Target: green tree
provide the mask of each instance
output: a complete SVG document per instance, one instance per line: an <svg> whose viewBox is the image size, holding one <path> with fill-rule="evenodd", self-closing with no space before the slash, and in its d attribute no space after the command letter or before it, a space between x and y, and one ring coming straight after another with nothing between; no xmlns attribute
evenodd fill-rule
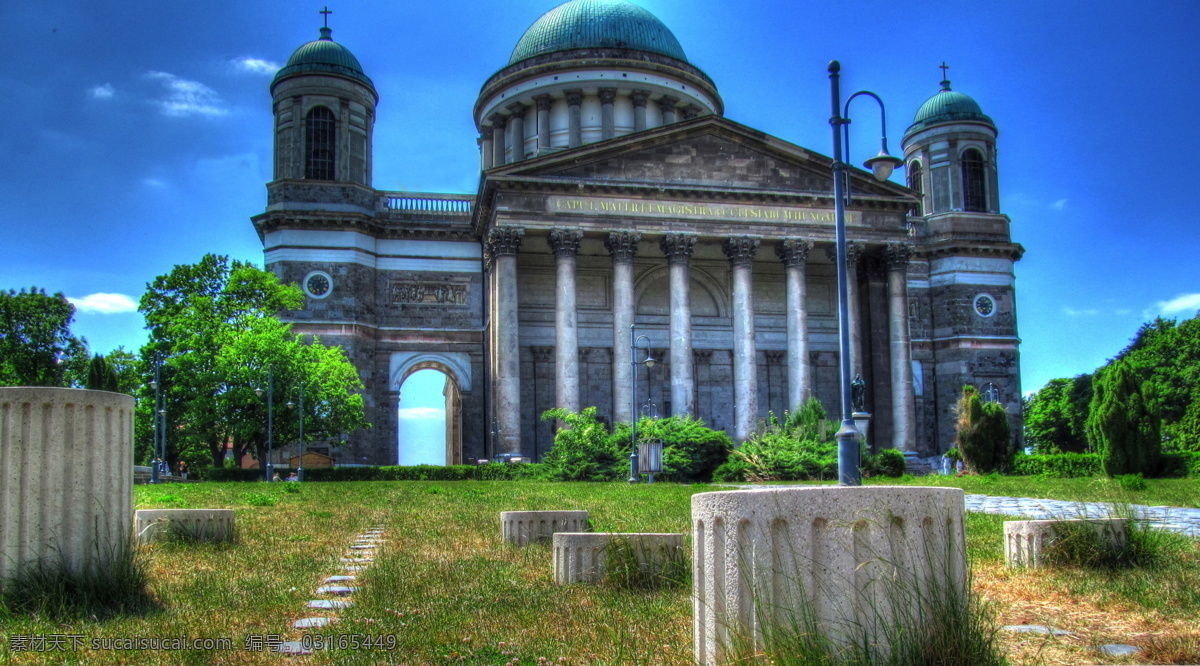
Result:
<svg viewBox="0 0 1200 666"><path fill-rule="evenodd" d="M1083 425L1086 421L1087 403L1091 394L1090 375L1081 375L1074 378L1053 379L1035 394L1026 400L1024 406L1024 429L1026 441L1040 453L1082 452L1087 450L1087 440Z"/></svg>
<svg viewBox="0 0 1200 666"><path fill-rule="evenodd" d="M182 458L192 466L221 465L227 443L232 443L235 458L252 451L262 460L265 455L268 419L267 395L259 397L254 390L274 388L274 443L282 444L295 439L300 416L289 412L285 402L305 386L305 439L333 439L336 446L342 433L365 427L359 377L339 349L303 344L274 313L299 307L304 300L299 287L280 284L275 274L221 256L207 255L196 264L181 265L150 283L138 306L147 321L151 337L142 350L143 369L139 407L150 421L154 392L149 385L158 367L164 399L171 463ZM149 430L139 436L150 438Z"/></svg>
<svg viewBox="0 0 1200 666"><path fill-rule="evenodd" d="M970 385L965 385L957 407L957 444L966 465L976 473L989 473L1007 465L1012 455L1012 441L1008 415L1000 403L984 403L977 389Z"/></svg>
<svg viewBox="0 0 1200 666"><path fill-rule="evenodd" d="M1156 469L1161 446L1159 417L1149 410L1137 376L1128 360L1118 360L1102 370L1094 384L1094 392L1087 424L1089 436L1101 458L1105 472L1110 476L1139 473L1151 475Z"/></svg>
<svg viewBox="0 0 1200 666"><path fill-rule="evenodd" d="M88 361L86 340L73 336L69 330L76 310L61 292L48 296L44 290L35 287L28 291L0 290L0 386L78 386L82 384Z"/></svg>
<svg viewBox="0 0 1200 666"><path fill-rule="evenodd" d="M142 382L142 365L140 359L134 354L126 350L123 346L119 346L108 354L105 358L107 363L112 370L116 377L117 392L134 395Z"/></svg>
<svg viewBox="0 0 1200 666"><path fill-rule="evenodd" d="M114 370L107 362L104 356L98 354L93 356L89 361L85 389L114 392L118 391L118 378Z"/></svg>
<svg viewBox="0 0 1200 666"><path fill-rule="evenodd" d="M1127 361L1135 375L1143 382L1141 388L1147 410L1162 419L1162 432L1167 438L1172 448L1186 450L1200 450L1200 407L1196 406L1200 398L1200 316L1180 322L1159 318L1142 326L1128 346L1117 356L1117 360Z"/></svg>

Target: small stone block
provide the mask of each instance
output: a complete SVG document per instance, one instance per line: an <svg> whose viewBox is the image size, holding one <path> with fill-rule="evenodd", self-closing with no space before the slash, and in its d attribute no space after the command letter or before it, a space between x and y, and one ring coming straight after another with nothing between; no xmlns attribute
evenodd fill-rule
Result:
<svg viewBox="0 0 1200 666"><path fill-rule="evenodd" d="M1123 656L1127 656L1135 654L1140 650L1135 646L1120 644L1107 644L1097 646L1098 650L1109 656L1118 657Z"/></svg>
<svg viewBox="0 0 1200 666"><path fill-rule="evenodd" d="M685 559L683 533L578 533L560 532L553 535L553 564L555 584L560 585L579 583L599 583L606 573L607 553L614 542L624 541L631 546L638 560L639 568L647 572L662 571L674 558Z"/></svg>
<svg viewBox="0 0 1200 666"><path fill-rule="evenodd" d="M346 586L328 585L319 587L316 591L316 594L345 595L349 595L355 592L359 588Z"/></svg>
<svg viewBox="0 0 1200 666"><path fill-rule="evenodd" d="M345 565L342 570L354 572L365 570L367 567L359 565Z"/></svg>
<svg viewBox="0 0 1200 666"><path fill-rule="evenodd" d="M335 583L346 582L355 580L356 577L352 575L334 575L326 578L323 582L326 583Z"/></svg>
<svg viewBox="0 0 1200 666"><path fill-rule="evenodd" d="M347 608L353 604L349 601L337 600L310 600L307 605L308 608L330 610Z"/></svg>
<svg viewBox="0 0 1200 666"><path fill-rule="evenodd" d="M137 542L143 544L177 535L194 540L219 542L231 539L235 532L235 511L230 509L146 509L134 511L134 526Z"/></svg>
<svg viewBox="0 0 1200 666"><path fill-rule="evenodd" d="M1058 536L1062 528L1079 525L1089 525L1118 546L1127 542L1128 520L1119 518L1111 519L1030 520L1022 521L1008 521L1004 523L1005 557L1008 566L1013 567L1027 566L1036 568L1043 566L1043 555L1045 550Z"/></svg>
<svg viewBox="0 0 1200 666"><path fill-rule="evenodd" d="M298 620L293 623L293 628L298 629L319 628L327 626L336 622L338 618L322 617L311 617Z"/></svg>
<svg viewBox="0 0 1200 666"><path fill-rule="evenodd" d="M304 655L312 654L312 651L304 646L302 642L298 641L287 641L279 644L275 647L275 651L279 653L289 654Z"/></svg>
<svg viewBox="0 0 1200 666"><path fill-rule="evenodd" d="M502 541L520 546L540 541L549 541L556 532L587 532L589 513L583 510L569 510L565 511L505 511L500 513Z"/></svg>

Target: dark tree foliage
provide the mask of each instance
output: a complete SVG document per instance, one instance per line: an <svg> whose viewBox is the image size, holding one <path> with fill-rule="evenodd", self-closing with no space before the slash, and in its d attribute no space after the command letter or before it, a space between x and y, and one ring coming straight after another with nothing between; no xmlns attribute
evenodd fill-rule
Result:
<svg viewBox="0 0 1200 666"><path fill-rule="evenodd" d="M34 287L28 291L0 290L0 386L44 386L57 387L82 385L88 360L86 340L72 335L70 329L76 309L61 292L48 296L44 290Z"/></svg>
<svg viewBox="0 0 1200 666"><path fill-rule="evenodd" d="M1109 476L1140 473L1146 475L1153 474L1157 469L1161 446L1159 417L1149 410L1143 394L1141 383L1128 360L1117 360L1101 372L1094 383L1094 392L1087 425L1090 439L1101 457L1103 468Z"/></svg>
<svg viewBox="0 0 1200 666"><path fill-rule="evenodd" d="M89 361L85 387L90 390L117 392L119 388L118 377L112 366L108 363L103 355L97 354Z"/></svg>
<svg viewBox="0 0 1200 666"><path fill-rule="evenodd" d="M974 386L966 385L957 406L957 443L965 463L971 470L980 473L988 473L1007 466L1012 459L1012 441L1008 415L1000 403L984 403L978 391Z"/></svg>
<svg viewBox="0 0 1200 666"><path fill-rule="evenodd" d="M1084 425L1087 417L1087 404L1091 397L1091 375L1080 375L1072 379L1066 378L1054 379L1024 402L1024 429L1026 442L1040 453L1083 452L1087 450L1087 439Z"/></svg>
<svg viewBox="0 0 1200 666"><path fill-rule="evenodd" d="M1142 326L1130 344L1116 358L1128 362L1133 373L1140 382L1146 410L1162 419L1163 432L1172 449L1200 451L1200 316L1180 322L1159 318Z"/></svg>

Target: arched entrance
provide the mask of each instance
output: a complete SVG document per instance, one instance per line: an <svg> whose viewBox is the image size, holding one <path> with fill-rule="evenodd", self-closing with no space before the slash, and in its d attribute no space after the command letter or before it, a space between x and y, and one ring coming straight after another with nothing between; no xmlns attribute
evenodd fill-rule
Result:
<svg viewBox="0 0 1200 666"><path fill-rule="evenodd" d="M392 353L390 383L400 395L397 418L397 460L400 465L430 464L437 465L462 464L462 392L470 390L470 361L466 354L447 354L416 352Z"/></svg>

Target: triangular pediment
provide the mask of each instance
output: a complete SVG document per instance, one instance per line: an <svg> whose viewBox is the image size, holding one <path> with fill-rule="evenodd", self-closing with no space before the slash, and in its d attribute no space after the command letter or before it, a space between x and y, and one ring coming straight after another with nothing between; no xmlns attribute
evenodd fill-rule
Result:
<svg viewBox="0 0 1200 666"><path fill-rule="evenodd" d="M554 152L487 171L487 177L522 178L625 185L717 188L732 190L809 193L819 196L832 196L832 159L724 118L707 116L609 140ZM856 193L885 197L911 198L910 190L892 183L878 183L867 172L855 169L852 173L852 188Z"/></svg>

